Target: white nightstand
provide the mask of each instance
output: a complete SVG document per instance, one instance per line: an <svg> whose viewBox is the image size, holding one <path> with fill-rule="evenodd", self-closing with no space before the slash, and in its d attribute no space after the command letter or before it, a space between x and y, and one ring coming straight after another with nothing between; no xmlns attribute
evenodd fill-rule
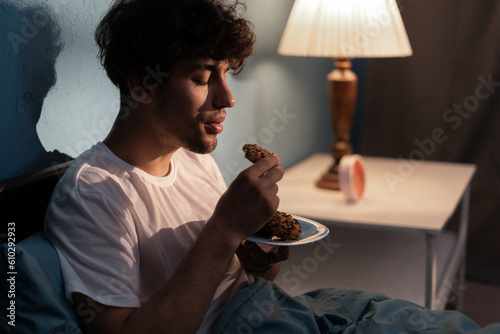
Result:
<svg viewBox="0 0 500 334"><path fill-rule="evenodd" d="M315 182L331 164L331 156L324 154L315 154L286 171L284 179L279 183L280 210L319 221L330 228L330 236L325 241L305 246L293 247L291 259L283 263L281 272L275 281L290 293L295 294L327 286L336 286L366 288L385 293L391 297L405 299L433 309L443 309L450 295L457 298L459 307L465 272L465 249L468 223L469 185L475 171L475 165L364 157L366 166L366 190L364 198L359 202L352 204L347 203L342 192L322 189L315 186ZM443 231L445 225L460 206L460 226L458 233Z"/></svg>

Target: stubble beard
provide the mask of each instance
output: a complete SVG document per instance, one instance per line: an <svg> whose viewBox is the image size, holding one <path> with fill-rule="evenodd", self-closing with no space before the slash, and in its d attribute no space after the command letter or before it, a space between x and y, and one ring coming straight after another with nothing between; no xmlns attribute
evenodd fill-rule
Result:
<svg viewBox="0 0 500 334"><path fill-rule="evenodd" d="M183 132L178 127L172 127L168 124L164 124L162 125L158 124L161 129L159 133L161 134L159 139L162 143L168 147L181 147L189 151L200 154L206 154L210 153L215 150L217 145L218 141L216 137L212 140L206 139L201 131L197 131L192 134L187 134Z"/></svg>
<svg viewBox="0 0 500 334"><path fill-rule="evenodd" d="M169 110L168 105L168 99L164 96L160 106L161 107L156 109L158 123L156 123L157 131L159 135L159 140L167 147L181 147L194 153L203 154L211 153L217 147L217 137L212 139L212 135L207 135L202 128L197 127L199 123L195 121L184 120L183 124L177 124L171 120L166 110ZM189 129L189 133L187 133L182 129Z"/></svg>
<svg viewBox="0 0 500 334"><path fill-rule="evenodd" d="M211 141L203 140L202 136L197 136L199 137L194 140L185 142L184 148L192 152L200 154L206 154L210 153L216 148L217 144L217 140L216 138L213 142Z"/></svg>

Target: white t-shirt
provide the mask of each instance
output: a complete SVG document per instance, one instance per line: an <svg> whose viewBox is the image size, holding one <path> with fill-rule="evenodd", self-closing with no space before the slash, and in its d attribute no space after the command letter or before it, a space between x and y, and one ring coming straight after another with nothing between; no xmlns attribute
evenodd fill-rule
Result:
<svg viewBox="0 0 500 334"><path fill-rule="evenodd" d="M63 176L53 193L45 218L45 232L59 254L67 297L71 300L71 293L80 292L105 305L123 307L137 307L146 302L165 285L211 215L226 186L217 165L210 155L199 155L180 148L173 156L169 174L164 177L156 177L126 163L113 154L103 143L98 143L78 158ZM252 283L235 255L216 293L198 332L209 332L222 311L225 304L236 291Z"/></svg>

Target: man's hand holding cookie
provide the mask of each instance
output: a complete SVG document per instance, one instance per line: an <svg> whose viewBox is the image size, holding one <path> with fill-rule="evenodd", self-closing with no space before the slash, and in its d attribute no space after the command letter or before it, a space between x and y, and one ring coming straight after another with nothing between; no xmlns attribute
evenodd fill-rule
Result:
<svg viewBox="0 0 500 334"><path fill-rule="evenodd" d="M300 225L297 220L290 215L279 211L273 215L273 219L266 223L264 227L259 232L269 239L274 239L286 241L289 240L295 240L299 238L302 232ZM272 155L270 152L256 144L245 144L242 148L247 159L255 164L264 158Z"/></svg>
<svg viewBox="0 0 500 334"><path fill-rule="evenodd" d="M263 227L265 223L271 219L277 210L279 203L277 182L284 176L284 169L279 163L279 157L276 155L269 155L243 171L234 180L220 199L210 221L219 225L229 237L243 240L247 237L256 233Z"/></svg>

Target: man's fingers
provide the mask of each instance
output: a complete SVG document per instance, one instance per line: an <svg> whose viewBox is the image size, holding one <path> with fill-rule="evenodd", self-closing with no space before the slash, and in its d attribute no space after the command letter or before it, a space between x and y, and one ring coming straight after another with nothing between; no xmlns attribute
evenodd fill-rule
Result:
<svg viewBox="0 0 500 334"><path fill-rule="evenodd" d="M272 169L279 164L279 156L277 155L272 155L267 157L263 158L255 163L254 165L250 167L252 173L254 173L259 177L260 177Z"/></svg>
<svg viewBox="0 0 500 334"><path fill-rule="evenodd" d="M275 183L279 181L283 178L285 171L283 166L279 165L278 165L270 169L264 176L263 174L262 178L267 178L271 182Z"/></svg>
<svg viewBox="0 0 500 334"><path fill-rule="evenodd" d="M247 241L244 244L244 246L248 251L251 255L256 264L263 266L267 266L269 263L269 255L259 247L256 243Z"/></svg>
<svg viewBox="0 0 500 334"><path fill-rule="evenodd" d="M280 247L271 253L270 252L271 263L275 263L284 261L288 259L290 255L290 252L289 247L285 246L280 246Z"/></svg>
<svg viewBox="0 0 500 334"><path fill-rule="evenodd" d="M262 251L258 245L252 242L246 241L240 245L236 251L237 256L242 264L247 270L255 272L261 272L267 270L270 263L270 256L266 252Z"/></svg>

